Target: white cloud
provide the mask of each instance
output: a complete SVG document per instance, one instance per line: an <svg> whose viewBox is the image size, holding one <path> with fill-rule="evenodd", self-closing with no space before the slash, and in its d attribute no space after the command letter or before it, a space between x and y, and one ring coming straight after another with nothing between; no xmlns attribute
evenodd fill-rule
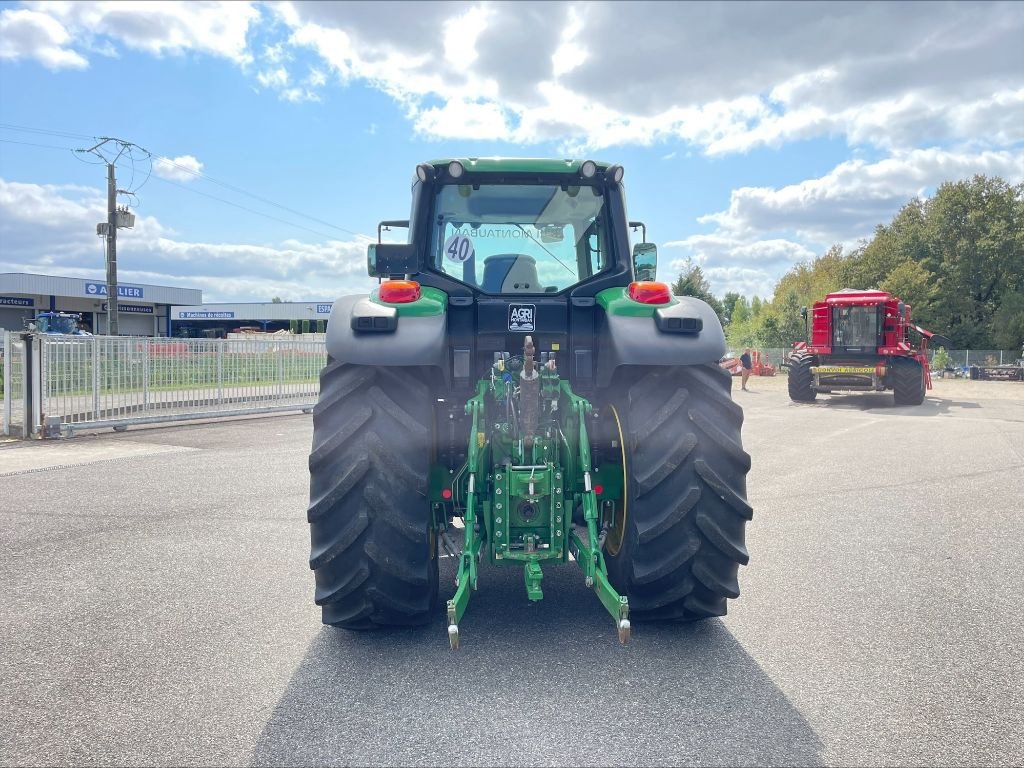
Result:
<svg viewBox="0 0 1024 768"><path fill-rule="evenodd" d="M698 234L663 244L671 254L677 248L684 257L670 261L668 279L673 279L689 256L700 263L716 294L731 290L768 296L777 278L793 264L821 254L835 243L850 247L870 237L876 225L888 222L911 199L931 194L941 183L969 178L977 174L1001 177L1011 183L1024 182L1024 153L1009 151L954 151L931 148L894 153L891 157L871 163L860 160L845 161L823 176L782 187L745 187L733 190L728 209L700 217L697 222L716 227L712 232Z"/></svg>
<svg viewBox="0 0 1024 768"><path fill-rule="evenodd" d="M974 140L997 145L1024 139L1024 107L1019 73L1024 70L1024 48L1015 43L1024 33L1024 7L1014 3L888 4L695 5L586 3L555 6L524 3L471 6L419 4L416 23L403 30L381 23L394 8L288 2L277 13L293 31L291 42L314 50L346 81L362 79L402 103L418 131L444 138L485 138L527 144L553 139L579 151L683 139L710 154L729 154L819 136L846 136L850 142L901 150L925 142ZM650 29L641 57L621 44L622 30L635 27ZM424 110L438 119L422 120Z"/></svg>
<svg viewBox="0 0 1024 768"><path fill-rule="evenodd" d="M56 70L63 68L84 69L89 65L83 56L67 47L71 36L61 23L48 14L24 9L6 9L0 12L0 59L34 58L50 69Z"/></svg>
<svg viewBox="0 0 1024 768"><path fill-rule="evenodd" d="M283 88L287 86L289 79L288 71L283 67L277 67L276 69L263 71L257 74L257 79L260 84L265 87L270 87Z"/></svg>
<svg viewBox="0 0 1024 768"><path fill-rule="evenodd" d="M330 71L341 84L360 81L393 97L420 134L443 139L483 139L526 144L553 141L578 152L680 140L714 156L824 136L844 137L848 143L892 150L969 141L993 148L1024 141L1024 45L1024 4L1010 2L725 4L631 3L418 3L405 9L394 3L281 2L259 7L250 2L132 2L41 2L0 12L0 58L35 58L51 68L87 66L86 55L110 43L163 56L192 51L233 60L262 85L288 101L316 101ZM316 59L307 79L292 77L284 66L301 55ZM627 29L646 29L640 53L622 42ZM249 49L250 31L260 29L258 54Z"/></svg>
<svg viewBox="0 0 1024 768"><path fill-rule="evenodd" d="M178 55L191 51L222 57L243 65L253 61L245 39L251 24L259 20L260 12L252 2L186 2L179 0L156 1L125 0L116 2L26 2L27 9L6 10L0 13L0 40L6 41L0 50L6 58L37 58L52 68L63 66L85 67L87 63L81 51L104 51L100 38L134 49L157 55Z"/></svg>
<svg viewBox="0 0 1024 768"><path fill-rule="evenodd" d="M175 158L161 157L153 161L153 172L159 177L175 181L187 182L195 180L202 170L204 164L192 155L183 155Z"/></svg>
<svg viewBox="0 0 1024 768"><path fill-rule="evenodd" d="M135 228L119 233L119 273L123 280L202 288L207 301L257 301L284 293L298 300L331 299L346 293L367 292L373 283L365 274L366 240L358 240L311 243L295 240L267 244L189 242L178 239L153 216L137 216ZM102 278L104 268L102 251L95 233L95 224L105 218L106 198L96 190L88 187L27 184L0 179L0 232L5 246L0 254L0 271L49 273L69 276ZM239 276L239 264L245 264L244 276Z"/></svg>
<svg viewBox="0 0 1024 768"><path fill-rule="evenodd" d="M1024 153L1013 151L957 151L929 148L898 152L873 164L860 160L851 160L840 164L824 176L779 188L743 187L732 191L729 209L700 218L700 223L714 223L724 230L736 233L792 232L803 240L827 245L870 235L876 225L889 220L903 204L944 182L967 178L976 174L998 175L1014 184L1024 179Z"/></svg>

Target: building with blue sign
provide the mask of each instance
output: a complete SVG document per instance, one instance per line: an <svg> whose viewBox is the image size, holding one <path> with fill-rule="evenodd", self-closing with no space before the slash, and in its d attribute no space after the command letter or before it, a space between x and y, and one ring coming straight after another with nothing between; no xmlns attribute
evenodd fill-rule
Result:
<svg viewBox="0 0 1024 768"><path fill-rule="evenodd" d="M253 330L271 332L290 329L297 326L300 331L313 332L324 329L333 307L333 302L265 302L261 303L234 303L202 304L171 307L172 335L190 337L226 334L236 330Z"/></svg>
<svg viewBox="0 0 1024 768"><path fill-rule="evenodd" d="M82 314L85 329L98 334L106 334L108 309L106 283L102 281L22 273L0 273L0 329L22 330L27 322L41 312L58 311ZM171 309L172 305L201 304L202 292L196 289L125 282L118 286L118 322L121 335L140 336L165 336L171 333Z"/></svg>

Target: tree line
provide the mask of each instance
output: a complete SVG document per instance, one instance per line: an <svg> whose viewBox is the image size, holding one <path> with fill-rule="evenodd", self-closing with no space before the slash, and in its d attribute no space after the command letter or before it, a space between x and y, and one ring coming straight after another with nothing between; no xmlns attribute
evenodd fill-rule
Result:
<svg viewBox="0 0 1024 768"><path fill-rule="evenodd" d="M957 349L1020 349L1024 343L1024 184L1011 185L999 177L976 176L972 179L942 184L932 198L910 200L889 223L877 226L872 237L847 252L837 244L815 259L795 265L777 282L770 300L730 292L719 298L714 296L700 266L689 261L671 288L675 294L701 297L715 309L723 323L730 347L787 348L805 335L799 308L823 299L826 294L843 288L880 289L894 294L910 305L915 323L950 338Z"/></svg>

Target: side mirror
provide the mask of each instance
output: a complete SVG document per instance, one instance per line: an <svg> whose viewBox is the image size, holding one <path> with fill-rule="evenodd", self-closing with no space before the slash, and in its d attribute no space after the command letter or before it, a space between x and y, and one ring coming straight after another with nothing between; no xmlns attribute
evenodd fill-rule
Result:
<svg viewBox="0 0 1024 768"><path fill-rule="evenodd" d="M898 303L898 313L900 318L906 318L906 304L902 301Z"/></svg>
<svg viewBox="0 0 1024 768"><path fill-rule="evenodd" d="M806 320L808 313L808 309L806 306L802 306L800 310L800 316L805 320Z"/></svg>
<svg viewBox="0 0 1024 768"><path fill-rule="evenodd" d="M635 281L652 281L656 279L657 267L657 246L653 243L644 242L635 244L633 250L633 260Z"/></svg>
<svg viewBox="0 0 1024 768"><path fill-rule="evenodd" d="M384 278L394 275L412 275L420 272L419 254L415 244L388 244L378 243L368 245L367 252L367 268L369 276Z"/></svg>

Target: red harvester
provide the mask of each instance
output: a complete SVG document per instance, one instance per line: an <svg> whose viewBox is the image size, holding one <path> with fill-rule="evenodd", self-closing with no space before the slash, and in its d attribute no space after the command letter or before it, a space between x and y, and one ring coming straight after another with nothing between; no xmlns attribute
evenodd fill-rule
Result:
<svg viewBox="0 0 1024 768"><path fill-rule="evenodd" d="M924 401L926 389L932 389L926 348L931 339L950 347L949 341L912 323L910 306L888 293L882 291L846 289L827 295L825 299L814 304L810 314L810 326L807 330L807 341L795 343L789 366L788 387L791 399L800 402L812 402L818 393L831 393L837 391L893 391L895 405L919 405ZM921 336L918 346L912 346L909 339L910 330ZM807 327L808 311L806 307L800 310Z"/></svg>

